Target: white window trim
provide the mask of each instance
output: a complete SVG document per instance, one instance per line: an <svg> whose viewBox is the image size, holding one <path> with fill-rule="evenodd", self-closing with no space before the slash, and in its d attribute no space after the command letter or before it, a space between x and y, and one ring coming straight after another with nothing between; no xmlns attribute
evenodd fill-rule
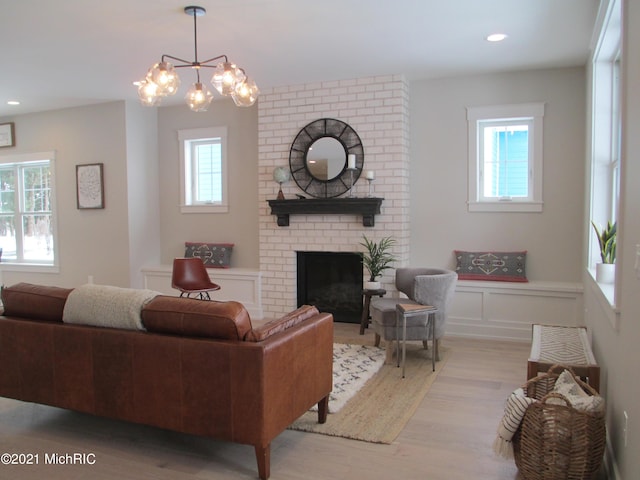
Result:
<svg viewBox="0 0 640 480"><path fill-rule="evenodd" d="M50 163L51 181L51 214L52 220L54 259L52 264L32 262L17 263L4 260L0 264L0 281L2 276L2 271L8 271L38 273L59 273L59 237L57 227L57 219L56 170L55 151L20 154L14 155L0 156L0 163L22 163L40 161L48 159Z"/></svg>
<svg viewBox="0 0 640 480"><path fill-rule="evenodd" d="M183 130L178 130L178 136L180 151L180 190L181 198L180 209L181 213L227 213L229 209L227 181L228 174L227 151L227 127L214 127ZM193 205L187 204L187 174L187 157L185 149L185 141L194 140L206 139L209 138L221 138L222 158L222 202L211 205Z"/></svg>
<svg viewBox="0 0 640 480"><path fill-rule="evenodd" d="M467 107L468 135L468 212L541 212L543 208L543 188L542 184L543 174L543 127L544 103L533 103L502 105L478 107ZM530 173L531 197L527 199L512 198L503 200L489 200L481 198L480 178L479 173L480 169L479 164L480 159L478 122L484 120L513 120L521 118L533 118L533 134L530 138L530 153L533 149L530 164Z"/></svg>
<svg viewBox="0 0 640 480"><path fill-rule="evenodd" d="M611 0L602 4L596 22L598 34L594 41L593 52L590 62L591 70L591 125L589 150L590 164L589 219L601 224L613 219L617 211L616 196L611 179L612 170L617 164L619 173L624 161L619 155L618 138L613 138L613 122L620 122L620 112L613 103L617 99L619 109L625 101L621 98L615 98L613 94L615 90L614 80L615 64L621 54L622 42L622 6L620 0ZM612 328L617 331L621 311L619 294L621 277L617 268L614 284L598 284L595 279L595 266L600 257L598 245L590 223L588 227L588 251L585 268L592 278L596 298L602 306Z"/></svg>

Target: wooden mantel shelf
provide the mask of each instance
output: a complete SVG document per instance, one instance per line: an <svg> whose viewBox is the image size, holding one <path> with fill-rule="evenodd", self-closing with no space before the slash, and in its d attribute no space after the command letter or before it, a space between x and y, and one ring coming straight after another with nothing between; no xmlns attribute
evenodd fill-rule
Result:
<svg viewBox="0 0 640 480"><path fill-rule="evenodd" d="M302 215L317 214L356 214L364 216L362 222L364 227L373 227L375 224L375 215L380 213L383 198L374 197L356 198L323 198L279 200L268 200L272 214L277 215L277 226L289 226L289 215L294 214Z"/></svg>

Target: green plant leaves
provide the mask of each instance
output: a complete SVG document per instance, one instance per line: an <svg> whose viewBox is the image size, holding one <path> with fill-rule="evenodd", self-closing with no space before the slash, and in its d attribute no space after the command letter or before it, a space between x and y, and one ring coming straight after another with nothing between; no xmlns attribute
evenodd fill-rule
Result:
<svg viewBox="0 0 640 480"><path fill-rule="evenodd" d="M596 233L599 244L601 258L603 263L611 264L615 263L616 251L617 221L612 224L609 220L605 229L599 229L597 225L592 221L592 225Z"/></svg>
<svg viewBox="0 0 640 480"><path fill-rule="evenodd" d="M363 263L370 275L370 281L374 281L381 275L383 271L391 267L391 265L396 259L389 251L395 243L395 239L391 237L384 237L377 243L369 239L363 235L364 240L365 241L359 244L363 246L368 250L363 254Z"/></svg>

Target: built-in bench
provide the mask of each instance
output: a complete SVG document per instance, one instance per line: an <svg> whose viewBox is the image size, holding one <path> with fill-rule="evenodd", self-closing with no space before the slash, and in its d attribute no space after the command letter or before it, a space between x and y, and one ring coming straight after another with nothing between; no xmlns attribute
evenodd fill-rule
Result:
<svg viewBox="0 0 640 480"><path fill-rule="evenodd" d="M512 282L458 280L452 306L449 311L446 329L446 335L524 341L530 341L532 324L551 324L573 326L582 325L583 305L583 285L578 282L548 282L542 281Z"/></svg>

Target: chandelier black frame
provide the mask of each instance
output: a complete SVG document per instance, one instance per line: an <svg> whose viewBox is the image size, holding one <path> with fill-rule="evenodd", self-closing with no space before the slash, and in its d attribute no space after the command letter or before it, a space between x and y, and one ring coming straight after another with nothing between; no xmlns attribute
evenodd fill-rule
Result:
<svg viewBox="0 0 640 480"><path fill-rule="evenodd" d="M143 105L150 106L156 106L164 96L175 95L181 82L175 69L190 67L196 71L196 82L191 86L184 99L193 111L206 111L213 99L213 95L207 86L200 81L200 68L215 68L211 83L222 96L231 96L237 106L246 107L253 105L257 99L259 91L254 81L248 78L244 70L229 61L227 55L219 55L203 61L198 61L197 22L197 17L206 15L206 10L201 6L188 6L184 8L184 13L193 17L194 27L194 60L190 61L166 54L162 54L161 61L149 69L144 79L135 83L138 87L139 98ZM175 64L170 63L167 59L173 60Z"/></svg>

